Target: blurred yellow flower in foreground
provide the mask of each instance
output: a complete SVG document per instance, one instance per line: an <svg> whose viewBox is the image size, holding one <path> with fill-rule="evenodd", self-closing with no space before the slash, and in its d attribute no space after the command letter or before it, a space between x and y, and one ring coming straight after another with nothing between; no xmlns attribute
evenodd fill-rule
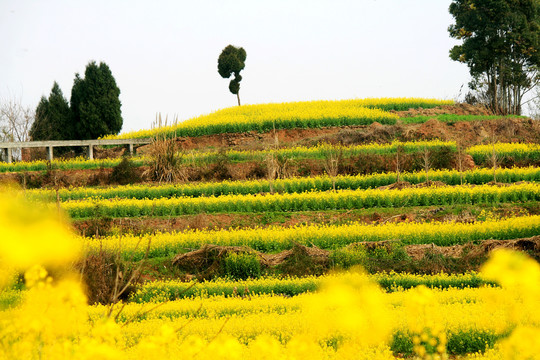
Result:
<svg viewBox="0 0 540 360"><path fill-rule="evenodd" d="M537 293L540 289L540 265L535 261L523 253L513 251L506 249L498 249L492 253L490 260L483 267L481 272L486 279L497 281L502 287L512 289L518 289L522 291Z"/></svg>
<svg viewBox="0 0 540 360"><path fill-rule="evenodd" d="M62 266L76 259L80 252L80 244L77 240L67 224L60 215L47 209L43 204L26 200L22 194L5 188L0 190L0 240L0 260L3 266L19 270L25 270L36 264L47 266Z"/></svg>
<svg viewBox="0 0 540 360"><path fill-rule="evenodd" d="M311 328L313 333L318 332L320 336L324 338L325 334L333 334L334 338L336 333L341 333L344 338L352 339L358 345L367 347L380 345L388 341L392 330L392 323L384 294L378 285L371 281L366 274L358 270L355 272L347 273L327 281L321 286L322 290L315 296L306 301L307 315L306 317L312 321Z"/></svg>

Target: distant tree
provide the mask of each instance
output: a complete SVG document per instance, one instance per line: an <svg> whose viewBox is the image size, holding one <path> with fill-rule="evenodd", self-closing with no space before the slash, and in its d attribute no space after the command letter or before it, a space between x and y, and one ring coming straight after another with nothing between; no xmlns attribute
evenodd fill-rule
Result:
<svg viewBox="0 0 540 360"><path fill-rule="evenodd" d="M15 141L20 142L29 140L29 131L34 121L35 115L32 108L22 105L21 100L14 97L15 98L0 98L0 141L5 141L10 142Z"/></svg>
<svg viewBox="0 0 540 360"><path fill-rule="evenodd" d="M536 0L453 0L449 8L449 13L455 18L455 24L449 25L450 36L463 41L461 45L454 46L450 51L450 58L467 64L473 80L469 85L472 90L480 91L480 98L485 98L490 109L496 113L509 114L507 113L520 114L523 96L539 83L540 79L538 70L540 66L540 2Z"/></svg>
<svg viewBox="0 0 540 360"><path fill-rule="evenodd" d="M34 141L41 140L66 140L73 139L75 135L69 105L62 92L58 84L55 81L48 99L43 96L40 101L36 109L35 121L30 130L30 136Z"/></svg>
<svg viewBox="0 0 540 360"><path fill-rule="evenodd" d="M224 78L230 78L234 73L234 77L229 84L229 89L231 93L237 95L238 103L239 107L241 104L239 95L241 76L239 72L245 68L246 52L243 48L239 48L229 45L224 48L218 59L218 73Z"/></svg>
<svg viewBox="0 0 540 360"><path fill-rule="evenodd" d="M35 120L30 130L29 134L31 139L35 141L44 140L49 140L50 132L51 134L50 124L48 120L49 103L47 98L44 96L42 96L38 105L35 112Z"/></svg>
<svg viewBox="0 0 540 360"><path fill-rule="evenodd" d="M112 134L118 134L122 128L121 103L119 98L120 92L112 73L107 65L101 61L98 66L93 60L87 65L84 79L76 73L72 89L70 103L76 135L78 139L96 139L102 136Z"/></svg>

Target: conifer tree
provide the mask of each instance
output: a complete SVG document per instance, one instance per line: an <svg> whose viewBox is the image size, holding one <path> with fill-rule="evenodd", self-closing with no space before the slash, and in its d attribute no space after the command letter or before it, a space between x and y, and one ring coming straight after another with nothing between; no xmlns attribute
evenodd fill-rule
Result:
<svg viewBox="0 0 540 360"><path fill-rule="evenodd" d="M57 82L54 82L51 92L48 99L43 96L40 101L36 109L36 118L30 130L30 136L34 141L41 140L66 140L73 139L75 135L69 105L62 92Z"/></svg>
<svg viewBox="0 0 540 360"><path fill-rule="evenodd" d="M70 102L76 134L78 139L96 139L102 136L112 134L118 134L122 127L123 120L121 114L121 103L119 97L120 91L110 69L105 63L101 62L97 66L96 62L92 61L87 65L83 79L78 73L75 76Z"/></svg>

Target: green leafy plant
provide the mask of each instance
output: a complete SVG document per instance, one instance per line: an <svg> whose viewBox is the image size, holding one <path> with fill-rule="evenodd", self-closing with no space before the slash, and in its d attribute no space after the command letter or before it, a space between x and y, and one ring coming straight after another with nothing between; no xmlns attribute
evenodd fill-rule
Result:
<svg viewBox="0 0 540 360"><path fill-rule="evenodd" d="M353 266L360 265L365 265L368 255L365 249L361 248L354 248L344 247L346 248L335 249L329 256L331 264L335 267L341 269L348 269Z"/></svg>
<svg viewBox="0 0 540 360"><path fill-rule="evenodd" d="M224 275L234 279L240 279L257 278L261 276L261 266L259 260L256 255L247 253L239 253L231 252L223 259L222 268Z"/></svg>
<svg viewBox="0 0 540 360"><path fill-rule="evenodd" d="M131 184L136 183L141 181L141 177L137 171L137 167L129 157L124 157L120 163L114 168L110 176L110 181L122 185Z"/></svg>

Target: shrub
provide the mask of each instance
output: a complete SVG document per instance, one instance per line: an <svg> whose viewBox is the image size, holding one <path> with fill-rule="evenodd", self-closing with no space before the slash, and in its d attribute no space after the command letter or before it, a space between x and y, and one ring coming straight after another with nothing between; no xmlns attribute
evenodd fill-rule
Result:
<svg viewBox="0 0 540 360"><path fill-rule="evenodd" d="M156 137L151 145L149 153L152 159L150 163L150 168L143 174L149 175L151 179L160 182L175 182L179 180L187 180L187 175L183 165L183 157L184 153L180 151L179 146L175 139L167 139Z"/></svg>
<svg viewBox="0 0 540 360"><path fill-rule="evenodd" d="M124 157L120 163L114 168L110 176L110 181L121 185L132 184L141 181L141 177L137 171L137 167L129 157Z"/></svg>
<svg viewBox="0 0 540 360"><path fill-rule="evenodd" d="M330 262L334 267L342 269L347 269L353 266L358 265L364 265L367 259L367 253L365 249L361 248L353 249L355 248L349 248L341 248L334 251L330 254Z"/></svg>
<svg viewBox="0 0 540 360"><path fill-rule="evenodd" d="M257 278L261 276L261 266L259 260L256 255L247 253L240 253L230 252L223 260L222 267L223 275L236 279L240 279Z"/></svg>
<svg viewBox="0 0 540 360"><path fill-rule="evenodd" d="M98 303L105 304L115 303L120 300L126 300L130 292L134 290L132 284L138 277L139 271L127 262L121 259L120 254L110 251L101 250L94 253L90 253L80 262L74 266L79 269L86 288L87 297L90 304Z"/></svg>
<svg viewBox="0 0 540 360"><path fill-rule="evenodd" d="M230 172L230 166L231 162L225 151L222 148L218 153L214 164L211 168L210 167L205 175L206 179L215 179L219 181L229 180L233 179L233 178Z"/></svg>
<svg viewBox="0 0 540 360"><path fill-rule="evenodd" d="M491 331L465 330L461 329L454 333L450 334L448 338L447 349L449 354L456 355L462 355L472 353L480 353L484 352L489 348L493 348L497 340L503 336L498 335Z"/></svg>

